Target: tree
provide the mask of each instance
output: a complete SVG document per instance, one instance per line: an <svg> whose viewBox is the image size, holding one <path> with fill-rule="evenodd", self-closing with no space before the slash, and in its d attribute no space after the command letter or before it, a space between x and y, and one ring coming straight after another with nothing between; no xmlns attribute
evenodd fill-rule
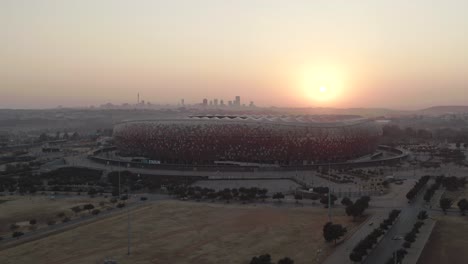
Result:
<svg viewBox="0 0 468 264"><path fill-rule="evenodd" d="M88 210L88 212L92 212L90 211L95 208L94 205L90 204L85 204L83 207L84 210Z"/></svg>
<svg viewBox="0 0 468 264"><path fill-rule="evenodd" d="M281 202L281 198L282 200L285 196L280 192L276 193L275 193L272 198L275 199L277 199L278 202Z"/></svg>
<svg viewBox="0 0 468 264"><path fill-rule="evenodd" d="M229 191L223 191L222 198L223 196L223 199L227 202L225 203L229 203L232 198L233 198L231 192Z"/></svg>
<svg viewBox="0 0 468 264"><path fill-rule="evenodd" d="M63 212L61 212L57 214L57 218L58 217L60 218L65 217L65 213Z"/></svg>
<svg viewBox="0 0 468 264"><path fill-rule="evenodd" d="M250 264L274 264L271 261L271 256L269 254L266 254L262 255L253 257L251 261L250 260Z"/></svg>
<svg viewBox="0 0 468 264"><path fill-rule="evenodd" d="M29 222L30 225L34 225L38 222L37 221L36 219L33 219L29 220Z"/></svg>
<svg viewBox="0 0 468 264"><path fill-rule="evenodd" d="M364 209L365 208L358 204L353 204L347 207L346 208L346 214L353 217L353 221L359 216L363 214Z"/></svg>
<svg viewBox="0 0 468 264"><path fill-rule="evenodd" d="M353 251L350 255L350 257L349 255L351 261L356 262L361 262L363 257L363 255L359 253Z"/></svg>
<svg viewBox="0 0 468 264"><path fill-rule="evenodd" d="M278 263L279 264L294 264L294 261L288 257L286 257L284 258L279 260Z"/></svg>
<svg viewBox="0 0 468 264"><path fill-rule="evenodd" d="M295 194L294 199L295 197L296 203L297 204L298 204L300 199L301 201L303 198L301 194Z"/></svg>
<svg viewBox="0 0 468 264"><path fill-rule="evenodd" d="M320 198L320 203L324 204L326 208L328 208L329 198L328 194L324 195ZM334 205L334 203L337 199L336 195L330 194L330 204L333 205Z"/></svg>
<svg viewBox="0 0 468 264"><path fill-rule="evenodd" d="M94 209L92 212L93 215L98 215L100 212L100 210L98 209Z"/></svg>
<svg viewBox="0 0 468 264"><path fill-rule="evenodd" d="M76 213L77 214L82 211L82 210L80 206L74 206L76 207L72 207L71 209L74 213L76 217Z"/></svg>
<svg viewBox="0 0 468 264"><path fill-rule="evenodd" d="M448 198L444 198L440 200L440 206L442 209L444 213L445 215L447 210L448 209L450 208L452 204L452 200Z"/></svg>
<svg viewBox="0 0 468 264"><path fill-rule="evenodd" d="M464 198L460 200L457 204L457 207L458 205L460 211L463 216L465 215L465 211L468 210L468 200Z"/></svg>
<svg viewBox="0 0 468 264"><path fill-rule="evenodd" d="M424 220L428 218L428 215L426 211L425 210L421 210L423 211L420 211L417 217L419 220Z"/></svg>
<svg viewBox="0 0 468 264"><path fill-rule="evenodd" d="M328 242L334 241L336 245L336 241L343 236L347 231L348 230L341 225L339 224L334 224L331 222L329 222L325 224L323 228L323 235L324 239Z"/></svg>
<svg viewBox="0 0 468 264"><path fill-rule="evenodd" d="M89 195L92 197L96 195L97 194L97 190L94 188L90 188L88 192L88 196Z"/></svg>
<svg viewBox="0 0 468 264"><path fill-rule="evenodd" d="M24 233L19 231L15 231L12 235L13 238L17 238L17 239L22 236L24 235Z"/></svg>
<svg viewBox="0 0 468 264"><path fill-rule="evenodd" d="M413 232L409 232L411 233L407 233L404 238L405 240L406 241L410 243L413 243L414 242L416 238L416 234Z"/></svg>
<svg viewBox="0 0 468 264"><path fill-rule="evenodd" d="M13 231L18 229L19 228L19 224L18 226L16 223L10 225L10 230Z"/></svg>
<svg viewBox="0 0 468 264"><path fill-rule="evenodd" d="M341 200L341 204L348 207L349 206L350 206L354 203L347 197L345 197Z"/></svg>

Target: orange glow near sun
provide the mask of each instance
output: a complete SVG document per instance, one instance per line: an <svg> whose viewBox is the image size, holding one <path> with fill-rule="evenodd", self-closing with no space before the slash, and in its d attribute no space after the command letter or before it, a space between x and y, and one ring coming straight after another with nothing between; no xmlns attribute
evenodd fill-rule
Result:
<svg viewBox="0 0 468 264"><path fill-rule="evenodd" d="M342 71L335 67L304 67L299 78L299 83L300 89L306 100L317 104L330 105L336 103L339 98L343 96L344 85L346 81Z"/></svg>

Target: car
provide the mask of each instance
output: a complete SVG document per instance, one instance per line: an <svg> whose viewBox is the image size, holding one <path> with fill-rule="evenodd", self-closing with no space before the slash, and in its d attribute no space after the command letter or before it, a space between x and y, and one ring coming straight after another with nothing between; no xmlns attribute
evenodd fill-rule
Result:
<svg viewBox="0 0 468 264"><path fill-rule="evenodd" d="M396 235L392 237L392 240L401 240L404 238L401 236Z"/></svg>
<svg viewBox="0 0 468 264"><path fill-rule="evenodd" d="M370 225L368 226L371 226L375 223L372 222L368 224Z"/></svg>

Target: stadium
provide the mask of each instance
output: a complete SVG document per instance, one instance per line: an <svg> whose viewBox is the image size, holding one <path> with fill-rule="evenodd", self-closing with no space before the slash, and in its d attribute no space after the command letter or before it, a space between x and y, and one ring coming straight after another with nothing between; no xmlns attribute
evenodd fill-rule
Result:
<svg viewBox="0 0 468 264"><path fill-rule="evenodd" d="M199 165L220 164L234 162L286 165L308 165L324 162L341 162L373 153L377 147L380 130L373 120L352 116L214 116L192 116L187 118L175 119L145 120L124 122L114 125L114 142L120 154L124 156L144 157L157 164L186 164Z"/></svg>

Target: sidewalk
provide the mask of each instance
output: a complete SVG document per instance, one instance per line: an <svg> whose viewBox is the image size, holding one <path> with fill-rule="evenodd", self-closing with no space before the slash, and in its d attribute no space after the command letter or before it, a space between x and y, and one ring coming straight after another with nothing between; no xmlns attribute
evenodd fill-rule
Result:
<svg viewBox="0 0 468 264"><path fill-rule="evenodd" d="M404 263L407 264L416 264L429 238L436 223L436 221L431 219L427 219L423 222L425 222L420 231L415 242L411 244L411 248L407 249L408 253L405 257L404 259Z"/></svg>

